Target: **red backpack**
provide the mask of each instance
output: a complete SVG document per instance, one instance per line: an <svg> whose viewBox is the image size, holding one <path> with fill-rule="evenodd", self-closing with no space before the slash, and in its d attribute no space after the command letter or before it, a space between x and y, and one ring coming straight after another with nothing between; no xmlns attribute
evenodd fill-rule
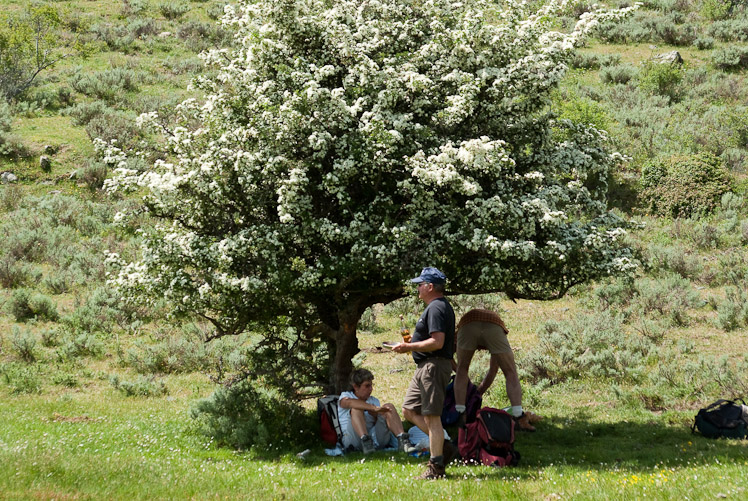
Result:
<svg viewBox="0 0 748 501"><path fill-rule="evenodd" d="M499 467L517 464L521 455L514 449L515 431L515 421L513 417L503 410L487 407L483 407L477 414L476 420L459 429L458 436L458 446L459 452L465 462L468 463Z"/></svg>
<svg viewBox="0 0 748 501"><path fill-rule="evenodd" d="M325 443L332 447L340 444L342 448L342 439L343 435L338 416L338 395L327 395L317 400L317 410L320 423L320 436Z"/></svg>

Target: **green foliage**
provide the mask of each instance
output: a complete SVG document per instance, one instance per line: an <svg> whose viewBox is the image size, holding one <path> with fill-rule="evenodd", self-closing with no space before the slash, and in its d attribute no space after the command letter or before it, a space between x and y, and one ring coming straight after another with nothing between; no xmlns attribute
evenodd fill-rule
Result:
<svg viewBox="0 0 748 501"><path fill-rule="evenodd" d="M733 331L741 327L748 326L748 296L742 288L732 287L726 289L726 296L724 301L720 302L717 311L717 316L715 320L715 325L719 328L727 332Z"/></svg>
<svg viewBox="0 0 748 501"><path fill-rule="evenodd" d="M731 190L732 185L730 175L718 158L706 153L686 156L678 155L656 160L643 168L641 182L643 189L642 195L648 203L648 208L651 213L672 217L696 217L713 211L718 205L723 194Z"/></svg>
<svg viewBox="0 0 748 501"><path fill-rule="evenodd" d="M742 47L731 45L715 50L712 55L712 62L718 69L736 71L748 66L748 47Z"/></svg>
<svg viewBox="0 0 748 501"><path fill-rule="evenodd" d="M81 357L89 357L99 358L103 356L106 348L102 340L92 334L84 332L75 333L68 331L61 341L59 347L56 352L57 360L64 361L75 359Z"/></svg>
<svg viewBox="0 0 748 501"><path fill-rule="evenodd" d="M559 101L557 107L560 118L570 120L575 123L591 126L601 130L608 130L610 127L611 119L603 105L593 100L586 98L569 95Z"/></svg>
<svg viewBox="0 0 748 501"><path fill-rule="evenodd" d="M122 17L127 18L143 15L147 12L149 8L149 4L148 0L123 0L122 11Z"/></svg>
<svg viewBox="0 0 748 501"><path fill-rule="evenodd" d="M0 286L7 289L17 288L26 285L31 285L35 276L34 271L30 265L19 260L15 256L8 255L0 258Z"/></svg>
<svg viewBox="0 0 748 501"><path fill-rule="evenodd" d="M690 46L697 37L697 31L695 26L689 22L684 14L678 11L673 11L663 14L657 14L643 10L639 10L627 20L621 23L610 22L601 24L598 29L599 37L604 41L610 43L630 44L637 43L661 43L678 46Z"/></svg>
<svg viewBox="0 0 748 501"><path fill-rule="evenodd" d="M165 18L170 20L177 19L181 17L190 10L189 4L183 2L177 1L168 1L161 3L158 7L160 12Z"/></svg>
<svg viewBox="0 0 748 501"><path fill-rule="evenodd" d="M655 272L660 271L668 271L673 272L686 279L694 279L698 277L703 269L700 257L692 252L690 249L683 245L667 246L661 246L654 244L647 247L646 251L647 263L650 269Z"/></svg>
<svg viewBox="0 0 748 501"><path fill-rule="evenodd" d="M707 27L707 32L710 37L713 37L723 42L741 42L748 41L748 19L742 18L714 22Z"/></svg>
<svg viewBox="0 0 748 501"><path fill-rule="evenodd" d="M0 375L5 382L10 387L12 394L38 394L42 392L42 382L39 373L38 365L32 365L26 364L20 365L13 363L0 363Z"/></svg>
<svg viewBox="0 0 748 501"><path fill-rule="evenodd" d="M11 126L13 118L10 107L4 100L0 100L0 157L5 157L16 158L28 155L27 147L25 147L20 139L11 133Z"/></svg>
<svg viewBox="0 0 748 501"><path fill-rule="evenodd" d="M715 39L711 37L699 37L694 40L693 45L695 47L699 50L710 50L714 47Z"/></svg>
<svg viewBox="0 0 748 501"><path fill-rule="evenodd" d="M636 281L636 287L637 295L634 307L646 315L656 314L656 317L666 319L674 326L683 326L689 324L688 309L704 304L687 279L675 274L668 274L660 278L643 278Z"/></svg>
<svg viewBox="0 0 748 501"><path fill-rule="evenodd" d="M160 397L168 394L168 389L163 381L150 377L139 377L133 381L123 380L117 375L110 376L110 384L117 390L127 397Z"/></svg>
<svg viewBox="0 0 748 501"><path fill-rule="evenodd" d="M732 11L735 3L741 0L701 0L701 6L700 13L703 18L714 21L721 20L728 18Z"/></svg>
<svg viewBox="0 0 748 501"><path fill-rule="evenodd" d="M190 340L183 337L171 336L154 344L147 344L143 342L136 343L135 347L128 349L126 356L126 364L142 374L168 374L193 372L207 368L211 359L206 351L205 344L197 340Z"/></svg>
<svg viewBox="0 0 748 501"><path fill-rule="evenodd" d="M60 341L59 329L55 327L56 328L47 328L40 330L39 334L41 342L44 347L55 347L59 345Z"/></svg>
<svg viewBox="0 0 748 501"><path fill-rule="evenodd" d="M601 81L604 83L615 84L626 84L637 76L639 72L635 67L629 64L624 64L620 65L609 66L601 69L599 76Z"/></svg>
<svg viewBox="0 0 748 501"><path fill-rule="evenodd" d="M586 53L578 52L574 56L571 62L571 68L588 69L594 70L616 65L620 64L620 56L616 54L600 54L584 52Z"/></svg>
<svg viewBox="0 0 748 501"><path fill-rule="evenodd" d="M59 317L55 303L47 296L29 289L22 288L14 291L9 300L7 308L17 321L22 322L35 318L41 320L45 320L56 321Z"/></svg>
<svg viewBox="0 0 748 501"><path fill-rule="evenodd" d="M606 311L593 314L581 314L571 321L563 322L552 321L545 324L538 336L538 343L529 353L520 356L518 366L522 375L534 383L546 382L552 384L583 377L636 381L641 377L650 351L654 348L651 342L643 336L628 333L624 326L622 316Z"/></svg>
<svg viewBox="0 0 748 501"><path fill-rule="evenodd" d="M28 363L35 362L37 358L36 348L37 340L35 336L28 330L22 330L16 326L14 326L11 342L13 348L22 360Z"/></svg>
<svg viewBox="0 0 748 501"><path fill-rule="evenodd" d="M108 102L112 102L122 97L122 93L130 91L134 92L139 90L139 83L145 79L144 75L130 69L118 67L98 72L89 72L77 71L70 79L70 85L77 91L88 96L95 97Z"/></svg>
<svg viewBox="0 0 748 501"><path fill-rule="evenodd" d="M259 382L245 380L228 387L219 387L211 397L196 402L191 411L192 416L196 421L200 430L207 436L214 438L217 443L241 449L257 448L266 449L272 446L281 447L306 446L316 434L317 426L309 413L296 403L289 401L272 389L265 387Z"/></svg>
<svg viewBox="0 0 748 501"><path fill-rule="evenodd" d="M48 4L34 3L27 7L23 14L10 16L6 14L0 15L0 74L0 95L9 100L15 100L22 96L37 80L38 75L44 70L51 68L65 56L58 48L61 42L56 30L61 24L61 18L56 8Z"/></svg>
<svg viewBox="0 0 748 501"><path fill-rule="evenodd" d="M683 70L681 66L677 64L662 63L653 61L647 61L639 72L638 76L639 86L644 90L651 93L669 97L672 100L677 100L680 94L679 86L683 78Z"/></svg>

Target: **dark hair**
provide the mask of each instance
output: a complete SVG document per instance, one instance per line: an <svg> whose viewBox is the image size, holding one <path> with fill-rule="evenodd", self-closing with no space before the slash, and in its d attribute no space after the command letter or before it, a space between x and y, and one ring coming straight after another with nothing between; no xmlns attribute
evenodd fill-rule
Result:
<svg viewBox="0 0 748 501"><path fill-rule="evenodd" d="M366 369L357 369L351 373L350 382L351 386L359 386L367 381L373 381L374 377L370 371Z"/></svg>
<svg viewBox="0 0 748 501"><path fill-rule="evenodd" d="M446 289L445 288L445 284L442 284L432 283L434 291L440 293L444 293Z"/></svg>

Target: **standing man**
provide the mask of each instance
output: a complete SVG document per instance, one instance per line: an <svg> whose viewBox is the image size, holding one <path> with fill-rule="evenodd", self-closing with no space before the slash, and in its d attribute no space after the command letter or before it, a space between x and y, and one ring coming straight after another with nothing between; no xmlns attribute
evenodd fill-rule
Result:
<svg viewBox="0 0 748 501"><path fill-rule="evenodd" d="M489 310L481 309L473 309L464 314L457 327L457 358L458 362L454 386L456 409L461 415L459 421L464 424L464 417L469 368L474 354L477 349L488 349L491 354L489 370L478 387L478 393L482 395L486 392L493 382L500 367L506 379L506 390L511 406L511 413L514 417L519 430L535 432L535 428L530 422L530 416L523 411L522 404L522 391L512 350L507 339L508 330L499 315Z"/></svg>
<svg viewBox="0 0 748 501"><path fill-rule="evenodd" d="M428 267L423 269L420 275L410 281L417 284L419 297L427 305L416 326L411 341L396 345L393 350L399 353L411 352L417 368L407 390L403 405L403 414L406 419L428 433L431 456L426 471L419 478L428 479L445 478L445 465L453 458L455 450L451 443L444 440L444 432L441 421L441 416L445 394L452 370L451 363L454 349L455 315L452 307L444 296L446 276L436 268Z"/></svg>

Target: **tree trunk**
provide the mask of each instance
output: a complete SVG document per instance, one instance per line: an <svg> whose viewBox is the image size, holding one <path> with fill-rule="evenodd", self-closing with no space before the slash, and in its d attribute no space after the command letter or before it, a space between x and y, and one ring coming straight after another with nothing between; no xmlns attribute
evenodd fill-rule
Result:
<svg viewBox="0 0 748 501"><path fill-rule="evenodd" d="M359 349L357 335L357 327L360 316L351 314L341 319L340 327L336 333L335 342L335 352L330 379L330 386L329 390L337 394L348 389L350 375L353 370L352 358L359 353Z"/></svg>

